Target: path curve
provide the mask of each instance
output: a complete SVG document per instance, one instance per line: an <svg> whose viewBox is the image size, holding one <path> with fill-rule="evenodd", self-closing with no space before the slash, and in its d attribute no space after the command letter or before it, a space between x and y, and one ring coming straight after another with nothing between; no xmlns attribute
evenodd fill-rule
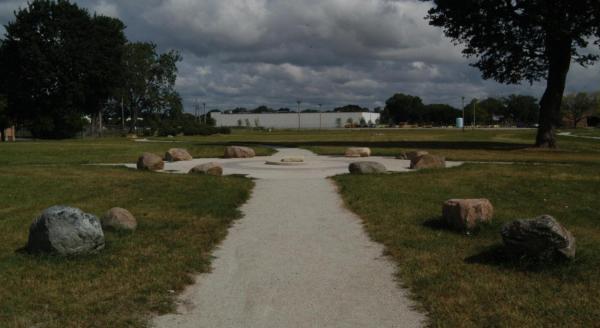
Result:
<svg viewBox="0 0 600 328"><path fill-rule="evenodd" d="M368 238L358 217L345 208L334 184L325 177L347 171L348 163L358 160L338 157L322 157L302 149L279 149L278 153L270 157L241 160L203 159L196 162L216 161L222 163L227 174L245 174L257 178L251 199L241 209L245 216L229 230L227 238L215 252L212 273L198 275L195 284L187 288L179 298L177 313L154 318L152 324L157 327L421 327L425 316L414 310L405 290L399 288L394 276L395 266L382 255L383 247ZM296 167L263 165L266 160L275 160L288 155L304 155L308 164ZM391 170L404 171L409 161L372 157L367 160L382 162ZM197 162L169 163L166 169L172 172L185 172Z"/></svg>

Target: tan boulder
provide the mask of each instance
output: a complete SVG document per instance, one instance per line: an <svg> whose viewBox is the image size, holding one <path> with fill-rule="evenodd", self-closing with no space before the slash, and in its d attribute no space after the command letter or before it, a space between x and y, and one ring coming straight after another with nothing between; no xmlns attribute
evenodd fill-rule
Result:
<svg viewBox="0 0 600 328"><path fill-rule="evenodd" d="M479 227L481 223L486 223L491 222L494 212L491 202L487 199L451 199L444 202L442 211L444 221L451 227L457 230L464 231L470 231L475 230Z"/></svg>
<svg viewBox="0 0 600 328"><path fill-rule="evenodd" d="M445 158L443 157L427 154L429 155L425 155L411 159L410 169L420 169L441 168L446 168L445 162Z"/></svg>
<svg viewBox="0 0 600 328"><path fill-rule="evenodd" d="M203 164L193 167L189 172L189 174L203 174L217 176L222 176L223 174L223 169L221 165L215 162L211 162Z"/></svg>
<svg viewBox="0 0 600 328"><path fill-rule="evenodd" d="M430 154L426 151L408 151L410 152L405 152L397 156L396 158L399 159L409 160L412 161L412 160L421 156L422 156Z"/></svg>
<svg viewBox="0 0 600 328"><path fill-rule="evenodd" d="M239 146L229 146L225 148L224 158L251 158L255 156L255 152L252 148Z"/></svg>
<svg viewBox="0 0 600 328"><path fill-rule="evenodd" d="M193 159L193 158L186 149L178 148L170 148L165 154L165 160L170 162L183 161L188 161Z"/></svg>
<svg viewBox="0 0 600 328"><path fill-rule="evenodd" d="M137 165L137 169L142 170L148 170L152 171L161 170L164 168L164 163L163 159L159 156L154 154L145 152L138 158Z"/></svg>
<svg viewBox="0 0 600 328"><path fill-rule="evenodd" d="M129 230L134 231L137 227L137 221L135 217L127 210L119 207L115 207L107 211L101 219L101 224L104 229L113 230Z"/></svg>
<svg viewBox="0 0 600 328"><path fill-rule="evenodd" d="M370 148L364 147L350 147L352 148L348 148L345 152L345 157L367 157L371 156L371 152Z"/></svg>

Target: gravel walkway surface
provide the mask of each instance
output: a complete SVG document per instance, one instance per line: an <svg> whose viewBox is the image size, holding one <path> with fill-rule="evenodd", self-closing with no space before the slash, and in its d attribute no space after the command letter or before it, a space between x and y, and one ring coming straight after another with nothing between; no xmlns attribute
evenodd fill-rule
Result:
<svg viewBox="0 0 600 328"><path fill-rule="evenodd" d="M179 299L178 313L153 318L152 324L157 327L421 327L425 317L412 309L412 303L394 279L395 266L382 256L383 246L371 241L362 228L360 219L344 207L333 183L324 177L347 172L348 163L359 160L379 161L392 171L407 171L408 161L377 157L365 159L319 156L301 149L279 149L275 156L250 159L206 159L166 164L166 171L184 173L197 164L213 161L223 164L225 174L246 174L257 179L251 199L241 209L245 215L230 230L227 238L215 252L212 272L197 276L195 284L186 289ZM307 164L296 166L281 166L265 165L265 160L276 161L285 156L304 156Z"/></svg>

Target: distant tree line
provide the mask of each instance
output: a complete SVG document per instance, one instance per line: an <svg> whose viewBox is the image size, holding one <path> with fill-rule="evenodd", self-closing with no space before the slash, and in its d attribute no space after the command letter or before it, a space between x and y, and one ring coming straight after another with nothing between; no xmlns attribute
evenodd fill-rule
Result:
<svg viewBox="0 0 600 328"><path fill-rule="evenodd" d="M90 118L92 130L101 133L103 124L108 122L134 133L141 121L145 127L154 125L155 133L159 128L154 123L166 120L168 126L181 126L188 118L184 116L181 97L174 89L177 75L177 63L182 58L177 51L159 53L155 44L148 42L129 42L124 35L125 24L118 19L90 13L76 4L66 0L32 0L25 8L17 10L13 21L7 24L5 37L0 44L0 128L14 124L28 128L35 138L68 138L77 135L87 123L85 118Z"/></svg>

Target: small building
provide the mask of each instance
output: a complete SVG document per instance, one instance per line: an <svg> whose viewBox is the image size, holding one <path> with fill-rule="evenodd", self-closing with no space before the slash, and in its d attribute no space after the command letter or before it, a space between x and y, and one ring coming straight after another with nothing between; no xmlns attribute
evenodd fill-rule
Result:
<svg viewBox="0 0 600 328"><path fill-rule="evenodd" d="M16 130L14 126L13 126L0 131L0 141L7 141L14 142L16 139Z"/></svg>
<svg viewBox="0 0 600 328"><path fill-rule="evenodd" d="M331 112L309 113L245 113L227 114L218 112L214 112L210 114L218 127L255 127L281 129L330 129L351 127L372 126L379 123L380 113L362 112Z"/></svg>

